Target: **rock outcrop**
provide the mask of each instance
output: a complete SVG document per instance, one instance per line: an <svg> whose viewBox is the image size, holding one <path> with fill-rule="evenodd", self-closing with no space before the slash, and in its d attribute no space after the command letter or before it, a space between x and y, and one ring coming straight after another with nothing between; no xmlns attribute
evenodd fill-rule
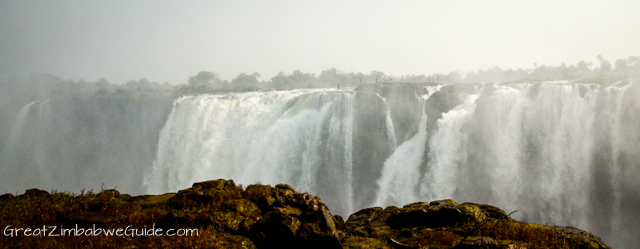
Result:
<svg viewBox="0 0 640 249"><path fill-rule="evenodd" d="M192 184L191 188L162 195L129 196L112 189L104 190L97 194L85 193L75 196L63 193L54 193L33 189L22 195L15 196L8 194L0 196L0 223L14 228L30 228L46 226L68 227L97 227L106 229L129 226L168 229L197 228L199 233L194 237L128 236L61 237L7 236L6 228L0 243L12 247L67 247L102 246L136 248L167 246L175 247L230 248L595 248L609 248L603 241L589 233L573 227L554 227L523 223L513 220L505 211L489 205L470 203L458 203L452 200L412 203L400 208L391 206L386 208L375 207L364 209L351 215L344 221L342 217L333 215L319 197L295 191L291 186L284 184L273 186L256 184L242 188L230 180L214 180Z"/></svg>

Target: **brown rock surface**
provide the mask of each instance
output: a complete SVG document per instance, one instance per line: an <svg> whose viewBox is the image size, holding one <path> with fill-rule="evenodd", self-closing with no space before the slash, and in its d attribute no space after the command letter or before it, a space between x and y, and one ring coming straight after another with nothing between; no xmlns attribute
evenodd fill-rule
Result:
<svg viewBox="0 0 640 249"><path fill-rule="evenodd" d="M551 227L514 221L501 209L486 204L464 203L460 204L452 200L410 203L401 208L391 206L386 208L374 207L361 210L349 216L345 222L340 216L333 215L319 197L305 193L299 193L288 184L279 184L274 187L256 184L243 188L232 181L223 179L196 183L190 188L174 193L158 195L129 196L112 189L104 190L97 194L89 192L76 195L31 189L22 195L14 196L6 193L0 197L0 223L16 228L51 226L88 228L94 226L105 229L132 226L137 228L148 227L167 229L198 229L198 235L194 237L125 236L67 237L0 237L0 244L21 248L37 247L48 248L103 247L150 248L158 247L247 248L595 248L609 248L601 239L585 231L570 227Z"/></svg>

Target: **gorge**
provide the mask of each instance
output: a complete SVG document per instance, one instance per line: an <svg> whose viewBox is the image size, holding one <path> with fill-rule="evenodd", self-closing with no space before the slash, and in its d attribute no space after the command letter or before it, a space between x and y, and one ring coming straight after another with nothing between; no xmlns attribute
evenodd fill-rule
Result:
<svg viewBox="0 0 640 249"><path fill-rule="evenodd" d="M83 98L55 98L31 102L20 111L6 140L0 160L0 188L6 192L22 191L32 187L76 192L85 188L117 187L121 191L136 194L159 194L187 188L194 182L223 178L245 185L256 183L269 184L288 183L300 192L308 192L320 196L334 214L346 215L370 206L401 206L410 202L452 199L462 202L489 203L514 213L517 219L536 223L574 226L595 233L614 247L627 247L640 243L636 230L640 230L640 128L640 82L627 80L608 85L564 81L502 84L366 84L353 88L331 89L309 89L181 96L176 99L154 96L95 96Z"/></svg>

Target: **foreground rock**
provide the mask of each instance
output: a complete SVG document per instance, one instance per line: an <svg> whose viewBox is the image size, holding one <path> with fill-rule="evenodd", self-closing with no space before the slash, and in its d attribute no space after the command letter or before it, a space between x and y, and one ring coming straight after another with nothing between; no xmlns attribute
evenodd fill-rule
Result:
<svg viewBox="0 0 640 249"><path fill-rule="evenodd" d="M198 228L198 234L190 236L70 236L56 237L15 235L2 237L0 244L12 247L97 247L136 248L175 247L190 248L194 247L209 248L595 248L609 248L603 241L587 232L572 227L551 227L517 222L501 209L488 205L469 203L460 204L452 200L412 203L403 207L369 208L350 215L345 222L342 217L332 215L327 207L317 196L297 192L290 185L280 184L274 187L267 185L250 185L243 189L231 180L216 180L194 183L192 187L178 192L159 195L132 196L113 190L103 190L97 194L89 193L76 196L33 189L22 195L3 195L0 199L0 223L11 228L34 228L46 226L113 229L127 227L173 230Z"/></svg>
<svg viewBox="0 0 640 249"><path fill-rule="evenodd" d="M343 248L595 248L610 248L598 238L580 229L568 227L551 227L517 222L510 218L503 210L489 205L469 203L460 204L452 200L443 200L429 203L423 202L412 203L400 208L391 206L384 209L377 207L365 209L351 215L345 224L344 232L347 236L343 240Z"/></svg>

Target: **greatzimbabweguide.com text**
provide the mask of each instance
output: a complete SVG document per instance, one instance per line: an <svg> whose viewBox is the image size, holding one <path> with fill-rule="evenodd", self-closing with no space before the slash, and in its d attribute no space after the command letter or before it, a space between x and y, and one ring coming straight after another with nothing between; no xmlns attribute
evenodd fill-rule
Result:
<svg viewBox="0 0 640 249"><path fill-rule="evenodd" d="M9 225L4 228L4 236L10 237L27 236L25 237L34 236L65 237L66 236L108 236L131 237L158 236L199 236L199 232L198 229L181 228L182 229L173 229L173 228L165 230L162 228L155 228L155 224L150 228L134 228L130 225L124 228L112 228L108 229L102 228L97 228L95 224L90 228L81 228L76 224L75 228L66 228L59 226L44 225L40 228L19 228Z"/></svg>

